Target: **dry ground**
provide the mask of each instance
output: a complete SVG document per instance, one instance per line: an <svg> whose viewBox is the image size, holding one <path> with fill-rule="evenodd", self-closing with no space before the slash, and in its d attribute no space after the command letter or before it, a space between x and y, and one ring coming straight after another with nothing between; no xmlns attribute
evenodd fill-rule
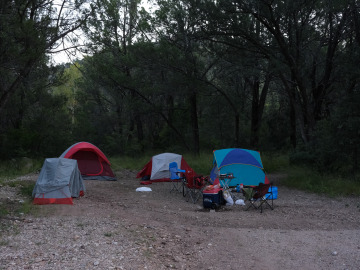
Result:
<svg viewBox="0 0 360 270"><path fill-rule="evenodd" d="M181 194L170 193L170 183L155 183L149 186L152 192L135 192L140 184L133 171L117 172L118 182L86 181L86 196L74 201L74 205L52 205L36 206L35 214L0 220L0 269L235 269L360 269L360 198L329 198L282 187L277 175L269 175L278 187L278 199L274 201L275 210L265 209L263 213L253 209L244 212L244 206L223 207L217 212L203 209L201 200L195 204L186 201ZM4 186L0 188L0 200L18 200L22 198L15 198L15 190ZM21 178L36 182L37 176L32 175Z"/></svg>

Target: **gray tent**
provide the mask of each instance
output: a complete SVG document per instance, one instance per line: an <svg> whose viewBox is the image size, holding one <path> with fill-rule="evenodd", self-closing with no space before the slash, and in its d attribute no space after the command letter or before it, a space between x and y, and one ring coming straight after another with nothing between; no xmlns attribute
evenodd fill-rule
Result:
<svg viewBox="0 0 360 270"><path fill-rule="evenodd" d="M34 204L73 204L72 198L82 196L84 195L85 188L81 174L78 168L77 160L62 158L47 158L44 163L40 173L33 191Z"/></svg>

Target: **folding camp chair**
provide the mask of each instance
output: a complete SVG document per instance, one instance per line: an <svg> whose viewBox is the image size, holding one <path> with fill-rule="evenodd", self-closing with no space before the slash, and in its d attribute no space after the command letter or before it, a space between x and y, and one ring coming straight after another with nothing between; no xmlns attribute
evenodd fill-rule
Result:
<svg viewBox="0 0 360 270"><path fill-rule="evenodd" d="M243 194L245 198L249 203L248 207L244 210L248 210L250 207L254 207L256 209L261 209L261 214L263 210L263 206L269 206L272 211L274 209L273 204L272 184L267 184L259 183L259 185L257 186L244 188L243 190ZM271 205L270 203L271 200Z"/></svg>
<svg viewBox="0 0 360 270"><path fill-rule="evenodd" d="M204 189L207 183L207 177L204 177L200 175L192 175L188 176L187 174L186 178L187 180L184 187L185 188L185 192L184 196L187 197L186 201L190 201L190 198L193 203L196 203L201 196Z"/></svg>
<svg viewBox="0 0 360 270"><path fill-rule="evenodd" d="M185 176L182 176L181 173L185 173L185 170L178 169L177 163L176 162L172 162L169 164L170 178L170 179L172 183L172 187L170 191L170 192L175 191L181 192L182 191L185 197L184 184L186 181L186 180Z"/></svg>

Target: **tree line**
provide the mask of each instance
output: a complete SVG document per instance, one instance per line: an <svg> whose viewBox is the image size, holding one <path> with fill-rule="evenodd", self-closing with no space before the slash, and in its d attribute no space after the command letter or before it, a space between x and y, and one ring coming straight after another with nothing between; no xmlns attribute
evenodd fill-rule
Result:
<svg viewBox="0 0 360 270"><path fill-rule="evenodd" d="M140 0L64 0L55 2L48 0L4 0L0 5L0 117L1 157L5 159L19 156L42 155L60 155L65 148L76 141L91 141L110 154L139 154L149 150L199 153L204 150L237 147L266 151L291 151L294 162L312 164L323 170L330 170L357 175L360 131L359 59L360 49L360 0L301 0L297 1L263 0L166 0L149 1L153 8L152 12L144 8ZM72 64L58 65L51 62L49 55L60 50L78 50L88 55Z"/></svg>

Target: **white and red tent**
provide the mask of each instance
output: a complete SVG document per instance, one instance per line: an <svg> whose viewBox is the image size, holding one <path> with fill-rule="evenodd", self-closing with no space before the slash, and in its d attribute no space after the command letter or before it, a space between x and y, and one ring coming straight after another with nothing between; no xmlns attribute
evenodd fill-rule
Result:
<svg viewBox="0 0 360 270"><path fill-rule="evenodd" d="M142 180L147 180L155 182L165 181L169 181L170 177L169 164L173 162L177 163L179 169L185 170L186 177L192 176L196 175L195 171L189 166L185 160L182 155L171 153L164 153L157 155L153 156L149 162L145 165L141 171L139 171L136 177L138 178L142 178Z"/></svg>

